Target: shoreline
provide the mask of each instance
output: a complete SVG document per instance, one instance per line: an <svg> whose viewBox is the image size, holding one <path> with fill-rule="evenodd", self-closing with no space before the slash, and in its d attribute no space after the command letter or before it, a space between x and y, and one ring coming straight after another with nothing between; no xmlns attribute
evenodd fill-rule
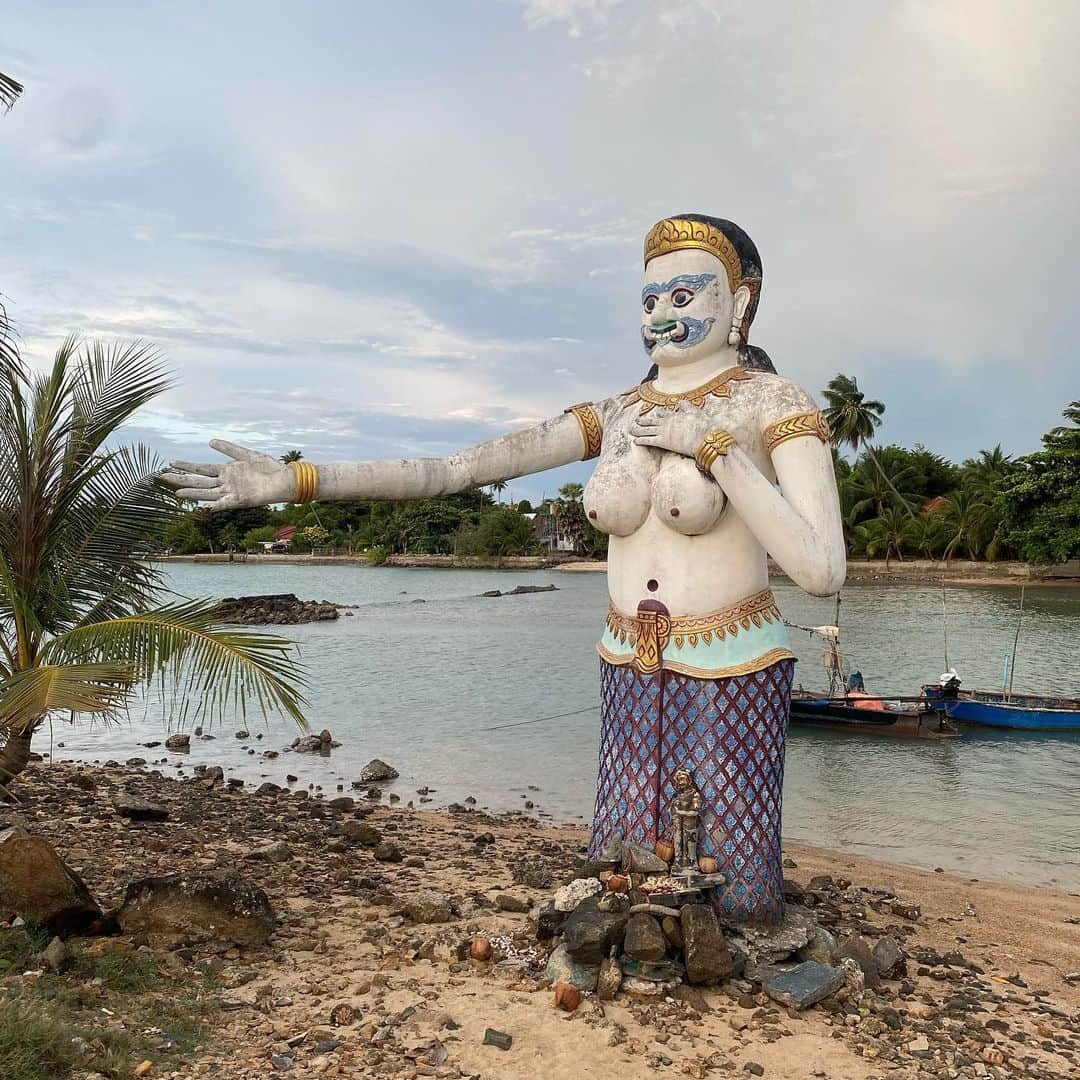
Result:
<svg viewBox="0 0 1080 1080"><path fill-rule="evenodd" d="M1080 570L1070 564L1060 567L1042 567L1014 561L992 563L958 560L950 561L947 572L943 563L933 560L894 561L888 567L884 560L849 560L845 584L886 584L978 586L1080 587ZM383 565L406 568L506 570L521 571L549 570L564 573L606 573L607 561L553 556L509 556L500 558L458 557L447 555L393 555ZM183 556L168 556L155 560L164 563L282 565L312 566L349 565L377 569L362 555L255 555L202 554ZM770 563L770 580L790 580L778 567Z"/></svg>
<svg viewBox="0 0 1080 1080"><path fill-rule="evenodd" d="M252 947L118 938L88 939L93 949L150 947L181 969L213 961L222 990L211 1037L194 1062L154 1061L150 1078L215 1075L234 1080L266 1076L288 1059L288 1076L465 1077L528 1080L539 1076L612 1077L763 1075L770 1080L868 1080L886 1075L907 1080L926 1075L1051 1078L1069 1075L1080 1059L1080 898L1051 890L973 880L786 842L786 875L801 889L828 874L834 933L895 937L908 955L905 975L863 995L864 1004L794 1012L778 1007L739 979L714 987L683 987L670 999L598 1001L591 996L571 1015L551 1008L551 991L533 966L459 960L461 944L477 934L528 942L536 929L527 912L579 866L587 831L581 826L547 826L520 812L492 815L460 806L430 812L351 793L232 790L215 780L177 780L144 769L33 763L16 787L23 804L0 807L0 825L17 821L50 840L86 882L104 909L117 904L133 878L219 867L235 869L266 891L278 921L269 945ZM163 822L123 820L113 806L120 795L150 800L169 813ZM349 831L359 817L399 850L398 862L382 861ZM409 899L425 892L444 898L448 912L435 923L409 913ZM509 1051L483 1044L488 1027L513 1036ZM344 1004L353 1011L348 1022L334 1026L330 1012Z"/></svg>

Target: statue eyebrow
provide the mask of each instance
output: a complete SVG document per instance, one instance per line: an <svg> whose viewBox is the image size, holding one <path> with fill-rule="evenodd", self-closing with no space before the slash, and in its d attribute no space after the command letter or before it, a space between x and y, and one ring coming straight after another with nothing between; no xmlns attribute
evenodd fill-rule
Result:
<svg viewBox="0 0 1080 1080"><path fill-rule="evenodd" d="M668 292L680 285L685 285L696 291L716 278L716 274L704 273L695 275L684 274L662 283L650 283L644 286L642 293L642 299L653 293L660 294Z"/></svg>

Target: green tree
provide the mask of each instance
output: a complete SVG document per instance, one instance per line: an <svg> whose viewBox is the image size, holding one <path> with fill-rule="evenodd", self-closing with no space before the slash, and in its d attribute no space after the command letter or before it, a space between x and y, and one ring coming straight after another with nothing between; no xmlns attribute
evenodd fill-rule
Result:
<svg viewBox="0 0 1080 1080"><path fill-rule="evenodd" d="M532 553L536 547L530 522L514 509L507 507L497 507L484 512L476 524L462 529L455 538L454 551L456 555L497 556L526 555Z"/></svg>
<svg viewBox="0 0 1080 1080"><path fill-rule="evenodd" d="M947 562L962 546L971 559L977 559L984 553L994 533L996 524L990 504L978 493L970 489L962 489L943 499L942 527L947 540L943 556Z"/></svg>
<svg viewBox="0 0 1080 1080"><path fill-rule="evenodd" d="M240 544L241 538L239 531L235 525L229 525L219 533L220 541L227 551L235 551Z"/></svg>
<svg viewBox="0 0 1080 1080"><path fill-rule="evenodd" d="M301 530L300 534L304 541L312 550L313 554L315 547L322 547L327 545L330 539L330 534L323 526L316 524L312 524Z"/></svg>
<svg viewBox="0 0 1080 1080"><path fill-rule="evenodd" d="M1074 401L1063 411L1067 424L1058 426L1043 436L1043 450L1018 459L1016 470L1005 480L1002 491L1004 511L1003 531L1007 540L1025 560L1036 563L1054 563L1080 557L1080 401Z"/></svg>
<svg viewBox="0 0 1080 1080"><path fill-rule="evenodd" d="M892 556L903 562L903 553L910 543L913 523L898 507L891 506L883 510L881 514L857 528L867 555L873 558L884 554L888 570Z"/></svg>
<svg viewBox="0 0 1080 1080"><path fill-rule="evenodd" d="M151 680L175 689L185 715L212 718L228 708L254 701L265 711L277 708L304 726L301 672L288 641L275 636L215 627L212 601L161 602L165 583L145 553L158 549L177 512L176 499L159 478L160 466L144 447L111 446L119 428L169 384L152 350L143 344L79 347L72 338L61 346L49 371L31 374L19 363L0 364L0 459L8 463L0 478L0 734L0 776L13 777L27 765L33 734L53 717L91 715L108 720L122 717L138 685Z"/></svg>
<svg viewBox="0 0 1080 1080"><path fill-rule="evenodd" d="M508 485L507 481L501 479L493 482L490 486L492 490L496 495L498 504L501 505L501 496L503 491L505 491Z"/></svg>
<svg viewBox="0 0 1080 1080"><path fill-rule="evenodd" d="M268 525L249 530L243 535L241 545L246 551L257 548L264 543L275 543L279 532L275 526Z"/></svg>
<svg viewBox="0 0 1080 1080"><path fill-rule="evenodd" d="M831 431L833 446L848 445L856 452L861 447L877 468L899 504L905 509L909 517L914 518L914 512L898 491L893 488L869 442L881 423L885 405L879 400L869 399L860 391L855 377L839 374L830 381L823 394L828 404L824 412Z"/></svg>

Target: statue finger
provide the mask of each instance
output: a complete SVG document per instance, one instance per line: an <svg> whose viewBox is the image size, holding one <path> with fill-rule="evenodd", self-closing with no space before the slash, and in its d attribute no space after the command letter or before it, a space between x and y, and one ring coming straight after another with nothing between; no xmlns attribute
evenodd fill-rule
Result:
<svg viewBox="0 0 1080 1080"><path fill-rule="evenodd" d="M193 473L208 476L219 476L224 466L220 464L206 463L195 463L183 461L171 461L170 466L172 471L180 473Z"/></svg>
<svg viewBox="0 0 1080 1080"><path fill-rule="evenodd" d="M180 498L198 502L210 502L219 500L225 496L225 492L219 489L187 488L182 488L175 493Z"/></svg>
<svg viewBox="0 0 1080 1080"><path fill-rule="evenodd" d="M238 461L249 462L260 462L271 459L263 453L220 439L214 439L209 442L212 448Z"/></svg>
<svg viewBox="0 0 1080 1080"><path fill-rule="evenodd" d="M192 489L197 488L202 489L217 488L220 484L220 477L203 475L187 472L175 472L171 471L163 474L162 479L173 486L179 488Z"/></svg>

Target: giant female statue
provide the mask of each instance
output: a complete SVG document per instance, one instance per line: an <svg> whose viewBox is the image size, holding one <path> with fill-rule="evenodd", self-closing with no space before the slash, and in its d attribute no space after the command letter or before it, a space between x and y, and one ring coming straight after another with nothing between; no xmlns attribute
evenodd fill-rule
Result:
<svg viewBox="0 0 1080 1080"><path fill-rule="evenodd" d="M614 836L649 846L671 833L670 809L678 770L688 769L701 796L697 854L715 857L729 881L713 895L717 910L734 920L774 920L783 905L780 835L782 777L794 658L768 582L766 551L795 582L814 595L834 594L845 578L845 552L827 428L808 393L775 372L766 354L747 341L763 279L758 251L744 230L724 219L687 213L658 222L646 236L641 335L652 366L644 382L619 395L570 407L563 415L447 457L321 465L299 462L286 466L264 454L217 440L210 444L233 460L222 464L175 463L167 478L186 497L226 508L315 499L413 499L449 493L597 457L598 462L583 499L594 526L610 535L608 580L611 605L600 642L602 710L598 788L590 851L597 855Z"/></svg>

